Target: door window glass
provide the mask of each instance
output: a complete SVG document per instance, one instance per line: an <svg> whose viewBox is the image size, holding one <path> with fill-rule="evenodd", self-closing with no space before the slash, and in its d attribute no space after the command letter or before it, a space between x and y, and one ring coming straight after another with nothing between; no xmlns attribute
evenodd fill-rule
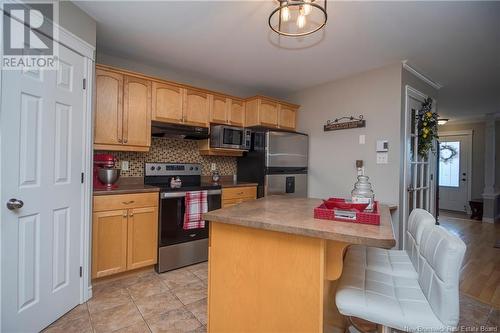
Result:
<svg viewBox="0 0 500 333"><path fill-rule="evenodd" d="M460 141L448 141L446 142L441 142L440 145L439 172L439 186L454 187L459 187L460 159Z"/></svg>

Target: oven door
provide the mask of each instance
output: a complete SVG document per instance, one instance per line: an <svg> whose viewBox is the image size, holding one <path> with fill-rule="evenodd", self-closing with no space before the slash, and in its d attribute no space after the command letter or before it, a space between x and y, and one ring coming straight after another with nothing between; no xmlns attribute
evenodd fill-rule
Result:
<svg viewBox="0 0 500 333"><path fill-rule="evenodd" d="M186 192L167 192L165 193L161 193L160 198L159 229L159 247L182 243L201 239L208 238L208 223L205 223L205 227L201 228L185 230L183 227L185 208L185 198ZM209 211L221 208L221 189L215 190L208 190L207 201L208 199L208 211Z"/></svg>

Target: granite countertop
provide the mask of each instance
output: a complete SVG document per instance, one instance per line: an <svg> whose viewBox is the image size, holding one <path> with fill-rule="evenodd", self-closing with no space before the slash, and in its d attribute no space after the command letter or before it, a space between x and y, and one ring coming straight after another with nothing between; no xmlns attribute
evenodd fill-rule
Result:
<svg viewBox="0 0 500 333"><path fill-rule="evenodd" d="M313 209L321 203L321 199L303 198L292 198L278 195L265 197L260 199L242 203L238 205L208 212L203 215L206 220L254 228L307 236L318 238L385 248L392 248L396 242L394 236L389 209L387 205L380 205L381 211L381 225L377 226L336 221L313 219Z"/></svg>
<svg viewBox="0 0 500 333"><path fill-rule="evenodd" d="M121 177L118 182L118 187L115 189L93 189L93 196L100 195L128 194L138 193L159 192L161 188L157 187L148 185L144 185L142 177Z"/></svg>

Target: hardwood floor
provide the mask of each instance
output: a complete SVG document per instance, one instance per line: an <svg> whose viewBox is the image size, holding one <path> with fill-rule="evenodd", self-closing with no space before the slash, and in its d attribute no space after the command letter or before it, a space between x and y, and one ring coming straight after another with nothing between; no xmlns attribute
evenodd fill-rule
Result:
<svg viewBox="0 0 500 333"><path fill-rule="evenodd" d="M444 227L460 237L467 245L467 249L461 274L461 280L460 289L462 293L489 305L500 310L500 249L494 247L495 241L500 239L500 224L483 223L479 221L471 220L465 215L447 212L441 212L440 219L440 224Z"/></svg>

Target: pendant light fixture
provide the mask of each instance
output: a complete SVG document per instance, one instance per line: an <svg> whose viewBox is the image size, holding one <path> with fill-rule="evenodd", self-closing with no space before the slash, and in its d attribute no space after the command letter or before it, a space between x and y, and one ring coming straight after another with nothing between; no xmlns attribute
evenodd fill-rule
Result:
<svg viewBox="0 0 500 333"><path fill-rule="evenodd" d="M277 7L271 13L268 20L268 24L272 30L280 35L291 37L299 37L308 35L318 31L326 25L327 19L327 0L277 0Z"/></svg>

